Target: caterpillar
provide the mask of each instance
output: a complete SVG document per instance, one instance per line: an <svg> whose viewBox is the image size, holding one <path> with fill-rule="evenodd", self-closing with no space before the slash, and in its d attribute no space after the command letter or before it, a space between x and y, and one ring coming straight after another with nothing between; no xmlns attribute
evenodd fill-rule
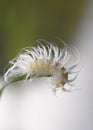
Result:
<svg viewBox="0 0 93 130"><path fill-rule="evenodd" d="M78 66L80 58L79 59L80 55L79 52L74 46L68 45L62 41L61 41L64 46L65 47L60 47L55 43L48 41L47 41L43 39L40 39L36 42L39 43L35 46L32 46L22 49L21 53L15 58L11 61L10 62L10 68L5 72L4 77L5 82L11 82L12 80L25 75L24 81L40 77L51 77L51 83L53 87L53 88L57 88L62 87L60 88L65 88L65 85L71 85L78 75L78 72L75 72L75 68Z"/></svg>

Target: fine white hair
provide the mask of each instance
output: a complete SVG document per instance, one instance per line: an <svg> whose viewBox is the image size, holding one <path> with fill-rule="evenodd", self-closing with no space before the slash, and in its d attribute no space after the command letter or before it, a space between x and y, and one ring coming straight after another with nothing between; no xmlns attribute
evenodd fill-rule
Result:
<svg viewBox="0 0 93 130"><path fill-rule="evenodd" d="M10 62L10 67L6 72L4 75L4 80L7 82L12 82L12 80L16 79L16 78L24 76L24 81L26 81L29 79L33 79L37 77L51 77L52 83L55 87L63 86L66 84L70 84L77 78L78 72L75 72L75 69L79 63L80 56L78 51L74 46L65 44L62 40L62 48L61 46L59 47L56 43L48 41L41 39L40 39L35 42L39 43L35 46L33 46L22 49L21 53L15 58L11 61Z"/></svg>

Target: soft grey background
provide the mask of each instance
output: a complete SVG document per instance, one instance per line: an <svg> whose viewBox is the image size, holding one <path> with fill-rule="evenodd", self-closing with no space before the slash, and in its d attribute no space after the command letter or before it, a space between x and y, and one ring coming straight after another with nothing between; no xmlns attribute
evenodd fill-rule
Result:
<svg viewBox="0 0 93 130"><path fill-rule="evenodd" d="M92 102L93 94L93 1L89 1L87 5L86 6L85 12L78 26L78 31L77 29L76 35L74 39L75 44L78 48L81 54L82 65L83 65L82 69L77 80L77 82L76 86L82 89L78 90L80 91L76 91L69 93L59 91L57 94L59 96L53 96L53 95L50 88L48 83L45 78L43 79L36 80L31 83L25 87L24 88L25 85L19 89L20 84L15 87L11 86L7 88L4 92L2 99L0 103L0 130L53 130L92 130L93 128L93 100Z"/></svg>

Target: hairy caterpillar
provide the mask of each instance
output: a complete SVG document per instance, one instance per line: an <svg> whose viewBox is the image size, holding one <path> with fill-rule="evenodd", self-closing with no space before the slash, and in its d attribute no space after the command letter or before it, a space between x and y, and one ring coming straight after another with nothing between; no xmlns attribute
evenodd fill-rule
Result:
<svg viewBox="0 0 93 130"><path fill-rule="evenodd" d="M38 45L30 47L23 49L21 53L15 58L11 61L10 62L11 66L10 67L6 72L4 76L5 83L6 82L10 82L18 77L24 76L25 75L24 81L27 81L28 79L32 79L40 77L51 77L51 83L54 88L58 88L60 87L65 88L65 86L66 84L71 85L76 78L77 78L78 72L76 72L74 71L77 66L79 62L79 54L78 50L74 47L70 45L67 45L63 42L64 47L59 47L54 43L41 39L40 39L36 42L40 43Z"/></svg>

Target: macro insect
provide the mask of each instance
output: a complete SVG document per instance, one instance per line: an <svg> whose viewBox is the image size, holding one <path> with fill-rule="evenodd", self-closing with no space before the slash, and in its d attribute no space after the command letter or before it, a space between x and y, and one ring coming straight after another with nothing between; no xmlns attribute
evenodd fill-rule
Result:
<svg viewBox="0 0 93 130"><path fill-rule="evenodd" d="M29 79L33 79L37 77L51 77L51 84L55 86L55 88L57 88L61 86L63 87L65 84L69 84L73 82L76 78L78 74L78 73L73 72L73 71L77 66L79 62L79 54L78 50L74 47L69 45L66 45L64 42L64 46L63 48L59 48L55 43L52 43L48 41L41 39L39 39L38 42L39 44L35 46L29 47L22 50L21 54L19 54L16 58L11 61L10 62L11 66L7 71L4 76L4 80L7 82L11 82L11 80L15 79L18 77L24 76L25 74L25 81ZM72 74L75 74L73 78L71 80Z"/></svg>
<svg viewBox="0 0 93 130"><path fill-rule="evenodd" d="M11 61L10 60L10 65L9 69L5 72L4 76L4 80L6 83L10 83L18 81L20 81L22 78L24 82L25 81L31 80L35 78L42 77L50 77L51 79L50 84L53 86L51 87L57 89L61 87L62 89L66 90L65 85L72 86L73 82L74 82L78 75L78 72L75 71L75 68L78 66L80 57L79 54L78 50L74 47L70 45L65 44L63 41L61 41L62 47L59 47L56 43L48 41L41 39L40 39L35 42L39 43L35 46L33 46L22 49L21 53L15 58Z"/></svg>

